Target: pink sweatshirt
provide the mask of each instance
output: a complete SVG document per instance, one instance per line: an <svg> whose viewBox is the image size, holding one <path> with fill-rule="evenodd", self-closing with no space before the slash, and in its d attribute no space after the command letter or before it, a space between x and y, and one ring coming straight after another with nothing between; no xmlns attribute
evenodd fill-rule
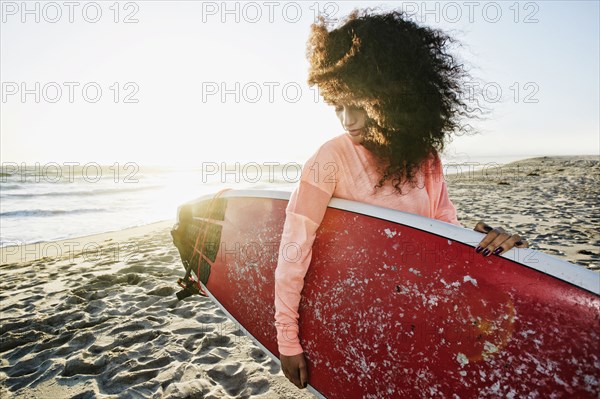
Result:
<svg viewBox="0 0 600 399"><path fill-rule="evenodd" d="M305 276L311 260L312 246L318 229L331 198L335 197L362 202L420 215L459 225L455 208L449 199L439 160L427 159L417 175L417 185L402 196L397 194L390 181L375 191L374 186L378 183L380 174L376 168L376 159L364 146L354 144L346 133L328 141L305 163L298 186L292 194L286 210L286 219L283 230L277 267L275 273L275 323L277 330L278 349L281 354L289 356L298 354L303 352L298 336L298 309ZM281 249L288 243L294 243L295 247L300 246L300 259L290 263L282 255ZM409 190L409 186L405 185L402 192Z"/></svg>

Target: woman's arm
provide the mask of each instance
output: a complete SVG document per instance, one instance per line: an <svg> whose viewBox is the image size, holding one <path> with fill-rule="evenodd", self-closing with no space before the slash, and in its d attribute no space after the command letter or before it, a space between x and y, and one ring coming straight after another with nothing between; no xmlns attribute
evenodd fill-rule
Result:
<svg viewBox="0 0 600 399"><path fill-rule="evenodd" d="M425 163L426 167L423 171L425 178L425 185L428 193L430 204L430 217L442 221L461 226L457 218L457 212L455 207L449 197L446 184L443 173L441 161L438 157L432 157Z"/></svg>
<svg viewBox="0 0 600 399"><path fill-rule="evenodd" d="M305 387L308 380L308 373L301 345L299 340L298 311L305 276L312 257L312 246L319 226L335 189L337 177L325 172L332 170L327 166L334 162L333 153L323 146L304 166L299 184L291 196L286 211L286 216L279 251L278 263L275 273L275 323L282 370L288 379L299 388Z"/></svg>
<svg viewBox="0 0 600 399"><path fill-rule="evenodd" d="M331 197L317 188L305 182L301 182L292 195L286 211L286 218L280 244L277 267L275 271L275 324L277 328L277 337L279 353L288 356L298 354L302 352L298 336L298 309L300 301L300 296L304 283L304 277L308 269L312 256L312 246L319 226ZM312 207L311 211L302 208L305 207Z"/></svg>
<svg viewBox="0 0 600 399"><path fill-rule="evenodd" d="M437 158L430 162L430 169L426 178L426 183L432 206L432 213L436 219L459 225L456 209L449 198L440 160ZM491 254L498 255L514 247L524 248L528 247L528 243L517 234L512 234L507 232L501 227L493 228L480 220L473 229L486 234L477 247L476 252L480 253L484 256L488 256Z"/></svg>

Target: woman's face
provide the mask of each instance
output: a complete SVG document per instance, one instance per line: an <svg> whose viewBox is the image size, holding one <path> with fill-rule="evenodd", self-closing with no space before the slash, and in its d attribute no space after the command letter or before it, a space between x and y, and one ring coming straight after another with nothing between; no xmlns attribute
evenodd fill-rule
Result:
<svg viewBox="0 0 600 399"><path fill-rule="evenodd" d="M367 114L363 109L346 105L336 105L335 108L336 113L344 129L348 134L354 144L360 144L363 140L364 129L367 118Z"/></svg>

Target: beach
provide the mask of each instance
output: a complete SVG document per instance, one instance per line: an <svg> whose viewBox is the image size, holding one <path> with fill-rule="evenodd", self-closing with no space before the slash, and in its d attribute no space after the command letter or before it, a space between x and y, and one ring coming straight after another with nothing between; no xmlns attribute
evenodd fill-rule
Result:
<svg viewBox="0 0 600 399"><path fill-rule="evenodd" d="M527 159L498 167L492 164L477 171L472 171L467 167L461 167L459 172L449 164L446 168L446 178L450 197L457 209L459 221L466 227L473 227L481 220L494 227L501 226L507 230L519 234L531 243L529 247L594 270L600 269L600 156L582 156L578 157L554 156Z"/></svg>
<svg viewBox="0 0 600 399"><path fill-rule="evenodd" d="M193 296L179 302L175 295L179 288L175 281L183 275L183 267L170 235L173 219L140 227L68 240L1 249L0 280L0 398L17 398L312 398L312 394L294 387L283 375L277 363L260 349L207 297ZM531 247L595 271L600 270L600 162L597 156L535 158L500 166L492 165L478 170L450 165L446 167L448 190L463 226L472 228L479 219L519 234L529 241Z"/></svg>

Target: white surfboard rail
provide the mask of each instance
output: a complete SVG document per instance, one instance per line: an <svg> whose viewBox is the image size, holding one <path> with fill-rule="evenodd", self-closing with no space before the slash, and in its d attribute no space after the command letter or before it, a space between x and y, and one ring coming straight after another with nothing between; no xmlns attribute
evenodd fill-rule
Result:
<svg viewBox="0 0 600 399"><path fill-rule="evenodd" d="M333 197L328 206L332 208L344 210L401 224L444 237L450 240L476 247L484 235L475 231L437 220L388 208ZM499 255L527 267L534 269L600 296L600 274L585 268L529 248L513 248ZM221 193L219 198L232 198L247 197L289 200L291 192L275 190L228 190ZM186 204L191 204L208 200L214 197L214 193L197 198Z"/></svg>

